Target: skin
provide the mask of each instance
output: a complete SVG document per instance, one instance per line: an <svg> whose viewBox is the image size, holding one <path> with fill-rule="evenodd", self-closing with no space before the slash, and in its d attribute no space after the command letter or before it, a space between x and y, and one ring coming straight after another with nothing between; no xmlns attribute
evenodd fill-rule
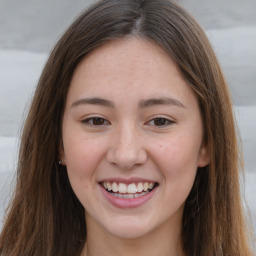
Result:
<svg viewBox="0 0 256 256"><path fill-rule="evenodd" d="M180 244L181 224L182 215L185 201L192 187L198 167L206 166L209 161L207 149L203 142L203 127L198 103L191 89L182 77L175 64L165 52L158 46L151 42L136 38L124 38L107 44L96 49L81 62L75 70L67 97L63 120L63 145L60 155L66 166L72 188L85 209L87 228L87 243L82 254L87 256L106 255L174 255L183 255ZM152 197L146 202L138 207L125 209L114 206L103 196L99 182L111 178L140 178L157 182L158 186ZM110 106L102 105L102 101L87 102L80 99L96 97L110 101ZM162 99L154 104L148 99ZM166 102L166 98L173 99ZM97 117L102 119L91 119Z"/></svg>

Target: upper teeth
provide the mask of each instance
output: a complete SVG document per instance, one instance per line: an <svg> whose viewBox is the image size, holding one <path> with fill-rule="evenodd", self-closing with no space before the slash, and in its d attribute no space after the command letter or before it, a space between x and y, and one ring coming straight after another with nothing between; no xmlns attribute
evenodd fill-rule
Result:
<svg viewBox="0 0 256 256"><path fill-rule="evenodd" d="M103 187L109 191L117 192L122 193L126 193L133 194L138 192L147 191L148 189L152 189L154 187L154 183L152 182L142 182L127 184L123 183L111 182L103 182Z"/></svg>

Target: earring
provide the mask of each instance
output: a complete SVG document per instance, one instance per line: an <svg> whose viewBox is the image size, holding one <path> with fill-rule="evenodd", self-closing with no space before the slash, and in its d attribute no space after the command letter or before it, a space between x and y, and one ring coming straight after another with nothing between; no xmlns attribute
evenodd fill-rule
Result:
<svg viewBox="0 0 256 256"><path fill-rule="evenodd" d="M57 163L60 165L62 165L63 161L61 160Z"/></svg>

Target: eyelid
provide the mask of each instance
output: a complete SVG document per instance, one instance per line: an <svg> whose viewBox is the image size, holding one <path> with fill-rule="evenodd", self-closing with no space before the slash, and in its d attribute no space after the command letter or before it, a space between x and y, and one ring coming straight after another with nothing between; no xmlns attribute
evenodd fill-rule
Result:
<svg viewBox="0 0 256 256"><path fill-rule="evenodd" d="M154 116L156 117L151 117L145 124L147 125L154 126L158 128L164 128L170 126L176 122L169 117L163 116ZM157 126L159 125L150 125L150 122L157 120L158 119L162 119L168 122L168 124L161 125Z"/></svg>
<svg viewBox="0 0 256 256"><path fill-rule="evenodd" d="M80 121L85 125L87 125L93 127L99 127L106 126L111 124L110 121L109 121L105 118L101 116L90 116L85 118L84 118ZM99 124L97 125L89 122L94 120L96 119L99 119L104 120L104 123L107 122L107 124Z"/></svg>

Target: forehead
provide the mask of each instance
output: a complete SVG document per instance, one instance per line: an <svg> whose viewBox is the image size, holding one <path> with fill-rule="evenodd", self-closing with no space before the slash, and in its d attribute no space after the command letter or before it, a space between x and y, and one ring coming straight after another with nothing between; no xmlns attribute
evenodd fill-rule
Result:
<svg viewBox="0 0 256 256"><path fill-rule="evenodd" d="M122 63L125 57L127 60L127 53L129 53L129 57L134 60L133 61L139 58L138 60L149 60L151 56L151 58L155 58L159 55L164 58L171 60L169 56L165 52L159 45L152 41L142 38L132 37L126 37L114 40L107 43L97 48L89 53L83 61L93 61L91 60L97 61L97 58L103 59L111 61L113 54L121 57L117 60L115 60L115 63Z"/></svg>
<svg viewBox="0 0 256 256"><path fill-rule="evenodd" d="M140 73L145 72L158 66L160 69L161 66L166 64L175 66L175 65L171 58L166 54L162 48L155 43L141 38L128 37L112 41L94 50L86 56L82 62L80 63L75 71L75 75L78 73L82 65L83 72L86 70L97 73L101 72L114 74L123 71L121 72Z"/></svg>
<svg viewBox="0 0 256 256"><path fill-rule="evenodd" d="M91 97L100 96L107 98L110 97L120 99L124 99L130 96L134 98L139 97L160 97L170 93L177 97L192 93L190 88L182 77L178 68L169 55L167 55L161 47L154 43L143 39L133 38L126 38L114 41L100 47L93 51L83 59L74 72L69 92L68 99L81 96L87 96Z"/></svg>

